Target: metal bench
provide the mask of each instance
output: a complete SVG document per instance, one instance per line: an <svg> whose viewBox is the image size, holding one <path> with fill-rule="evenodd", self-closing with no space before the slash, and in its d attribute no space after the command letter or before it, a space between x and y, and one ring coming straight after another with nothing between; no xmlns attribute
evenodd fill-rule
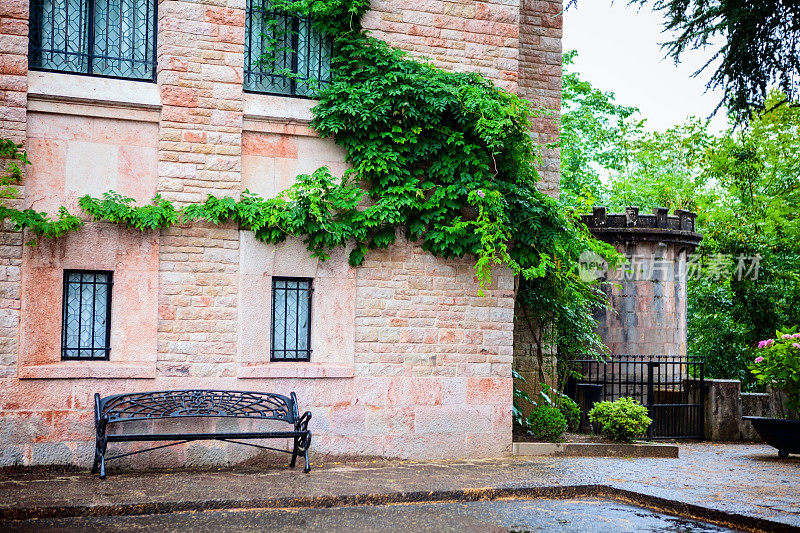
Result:
<svg viewBox="0 0 800 533"><path fill-rule="evenodd" d="M311 432L307 429L312 413L306 412L300 417L295 392L288 397L279 394L245 391L207 390L177 390L113 395L103 398L95 394L96 449L92 473L99 471L101 480L106 478L106 461L198 440L218 440L292 454L290 466L294 468L297 457L304 456L306 473L310 471L308 452L311 440ZM294 430L274 431L183 433L129 433L124 431L127 422L190 418L192 417L219 417L282 421L292 425ZM107 445L111 442L131 442L135 441L177 441L171 443L117 455L106 457ZM274 439L293 439L292 451L239 441L249 439ZM120 431L108 432L110 426L120 427Z"/></svg>

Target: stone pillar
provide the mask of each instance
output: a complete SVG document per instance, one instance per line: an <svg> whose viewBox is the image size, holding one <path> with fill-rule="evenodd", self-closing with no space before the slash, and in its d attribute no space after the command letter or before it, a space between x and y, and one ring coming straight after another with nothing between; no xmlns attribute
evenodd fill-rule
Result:
<svg viewBox="0 0 800 533"><path fill-rule="evenodd" d="M624 213L608 214L605 207L594 208L593 214L583 216L583 220L594 236L611 244L628 259L626 264L614 270L596 271L597 275L609 280L606 290L612 308L597 311L598 332L612 354L673 355L687 355L687 315L686 298L687 258L703 237L694 231L696 214L681 210L670 217L666 208L656 208L652 214L640 214L637 207L627 207Z"/></svg>
<svg viewBox="0 0 800 533"><path fill-rule="evenodd" d="M158 82L162 103L159 131L159 194L179 205L204 200L208 194L238 196L242 187L241 158L243 115L243 81L245 0L200 1L166 0L159 3ZM198 223L161 231L160 251L158 368L161 374L168 376L234 376L236 357L239 231L233 224L218 227Z"/></svg>
<svg viewBox="0 0 800 533"><path fill-rule="evenodd" d="M562 79L562 0L522 0L520 8L519 67L519 95L532 103L535 108L543 108L551 111L545 116L541 116L534 121L534 139L541 147L557 141L560 133L560 118ZM542 192L555 197L559 196L560 182L560 151L558 147L542 148L542 165L539 170L541 177L539 187Z"/></svg>
<svg viewBox="0 0 800 533"><path fill-rule="evenodd" d="M22 145L26 139L27 120L28 24L29 0L3 0L0 4L0 136ZM13 231L7 223L0 230L0 377L16 375L17 368L21 267L23 244L23 234ZM17 200L3 199L7 205L20 206L24 195L24 184L18 184ZM5 168L5 162L0 160L0 164Z"/></svg>

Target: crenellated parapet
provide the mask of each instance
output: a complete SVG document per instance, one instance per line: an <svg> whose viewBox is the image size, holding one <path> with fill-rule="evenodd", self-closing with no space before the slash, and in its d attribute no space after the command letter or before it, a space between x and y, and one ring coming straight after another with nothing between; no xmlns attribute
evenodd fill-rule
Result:
<svg viewBox="0 0 800 533"><path fill-rule="evenodd" d="M582 221L598 239L611 243L638 242L668 242L689 245L693 248L697 246L702 239L702 235L696 232L696 213L684 210L676 210L674 215L670 215L667 208L655 208L652 214L641 214L639 207L626 207L624 213L608 213L606 207L594 207L591 215L582 215Z"/></svg>

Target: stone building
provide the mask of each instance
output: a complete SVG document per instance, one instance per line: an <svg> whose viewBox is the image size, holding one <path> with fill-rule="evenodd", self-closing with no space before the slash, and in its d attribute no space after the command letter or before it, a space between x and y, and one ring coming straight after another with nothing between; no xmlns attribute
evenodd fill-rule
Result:
<svg viewBox="0 0 800 533"><path fill-rule="evenodd" d="M509 271L500 271L484 297L479 297L470 259L445 262L404 241L369 255L361 268L348 267L345 250L323 263L311 258L300 241L270 247L235 227L194 224L141 234L112 224L92 223L64 238L24 247L25 236L8 230L0 235L0 464L90 464L93 447L92 395L181 388L215 388L297 393L302 407L313 411L314 452L415 458L499 455L509 450L514 282ZM345 170L342 151L329 139L320 139L308 125L313 101L291 80L268 76L249 60L259 49L253 6L266 0L2 0L0 10L0 136L23 144L31 160L16 204L55 215L61 205L78 214L77 198L113 190L145 203L157 193L179 205L203 200L208 193L237 196L244 188L269 197L291 185L295 176L326 165L338 174ZM558 113L561 87L561 0L375 0L363 23L374 35L448 69L476 71ZM199 443L146 454L143 464L201 464L235 462L245 458L225 445ZM544 153L543 188L554 193L558 186L558 152ZM543 143L558 134L557 118L537 121L535 135ZM312 34L300 32L300 40L314 50Z"/></svg>

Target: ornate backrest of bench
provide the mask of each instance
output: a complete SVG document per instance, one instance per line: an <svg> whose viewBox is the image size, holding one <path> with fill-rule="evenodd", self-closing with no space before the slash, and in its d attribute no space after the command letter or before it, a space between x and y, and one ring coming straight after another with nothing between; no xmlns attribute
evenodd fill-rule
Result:
<svg viewBox="0 0 800 533"><path fill-rule="evenodd" d="M294 393L289 397L277 394L245 391L203 390L189 390L163 391L123 394L110 396L97 400L96 411L98 420L105 419L106 423L141 420L188 417L228 417L281 420L292 424L298 419L297 402Z"/></svg>

